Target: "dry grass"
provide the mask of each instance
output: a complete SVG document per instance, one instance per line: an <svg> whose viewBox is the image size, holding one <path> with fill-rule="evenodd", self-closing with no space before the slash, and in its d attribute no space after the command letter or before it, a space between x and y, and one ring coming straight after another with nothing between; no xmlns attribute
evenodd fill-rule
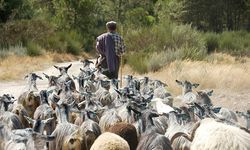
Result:
<svg viewBox="0 0 250 150"><path fill-rule="evenodd" d="M60 62L77 60L83 57L90 57L85 54L82 54L82 56L77 56L66 54L51 53L49 54L48 54L36 57L24 56L18 56L14 55L10 56L9 57L2 60L0 60L0 80L15 80L23 78L26 73L31 72L32 72L44 69L56 62Z"/></svg>
<svg viewBox="0 0 250 150"><path fill-rule="evenodd" d="M134 72L126 65L123 69L124 74L132 74L138 77L143 76L147 76L153 79L158 79L168 84L168 90L172 93L174 97L181 94L181 87L176 84L175 80L188 80L194 83L199 83L200 85L196 90L210 89L214 89L214 93L211 98L214 104L214 105L221 106L229 108L233 110L241 110L243 111L250 110L250 58L245 58L237 59L228 55L218 54L213 55L215 56L210 56L209 61L176 61L166 66L157 72L153 72L141 75L139 75ZM179 103L178 101L175 101L175 105Z"/></svg>
<svg viewBox="0 0 250 150"><path fill-rule="evenodd" d="M214 60L213 62L201 61L176 61L165 67L160 71L156 73L150 73L146 75L166 82L169 86L169 90L176 94L180 92L180 87L176 84L175 80L188 80L194 83L200 83L200 89L221 89L233 91L239 91L247 89L250 89L250 60L246 59L244 63L235 60L235 58L227 55L216 54L215 57L219 56L223 57L223 60Z"/></svg>

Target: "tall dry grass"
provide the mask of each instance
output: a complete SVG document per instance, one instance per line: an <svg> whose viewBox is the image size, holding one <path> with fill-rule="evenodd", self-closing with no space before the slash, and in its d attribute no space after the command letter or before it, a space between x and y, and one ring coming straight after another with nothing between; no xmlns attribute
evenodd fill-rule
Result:
<svg viewBox="0 0 250 150"><path fill-rule="evenodd" d="M168 84L168 90L172 92L175 95L181 94L181 88L177 85L175 81L176 79L181 80L186 80L190 81L194 83L199 83L200 85L199 89L221 89L229 91L233 91L238 92L242 90L250 89L250 62L249 58L241 58L245 61L240 61L233 57L228 55L222 54L214 54L209 60L205 61L187 61L189 60L181 61L175 61L159 70L158 72L153 72L141 75L139 75L134 72L126 66L124 70L125 74L129 74L129 73L133 74L137 76L148 76L154 79L158 79L163 81Z"/></svg>
<svg viewBox="0 0 250 150"><path fill-rule="evenodd" d="M12 55L7 57L9 58L1 59L0 62L0 81L7 80L15 80L22 79L25 75L27 73L36 71L44 69L49 67L55 63L67 61L72 61L80 59L82 57L89 57L85 54L80 55L82 56L76 56L68 54L48 53L50 54L47 54L35 57L26 56L22 56Z"/></svg>

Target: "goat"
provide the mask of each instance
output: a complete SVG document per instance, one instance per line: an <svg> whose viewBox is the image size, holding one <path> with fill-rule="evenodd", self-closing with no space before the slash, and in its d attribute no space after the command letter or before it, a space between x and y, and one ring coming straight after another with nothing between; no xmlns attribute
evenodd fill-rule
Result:
<svg viewBox="0 0 250 150"><path fill-rule="evenodd" d="M167 132L166 130L165 136L170 139L173 150L189 150L191 145L191 142L185 138L183 137L176 137L176 134L179 134L179 132L188 133L193 130L194 123L192 122L186 123L188 124L180 125L178 122L178 114L177 116L176 112L172 112L168 114L168 118L169 117L167 124L168 124Z"/></svg>
<svg viewBox="0 0 250 150"><path fill-rule="evenodd" d="M104 132L108 130L111 126L122 121L120 117L118 115L116 111L117 110L111 109L107 111L106 111L100 119L99 124L100 127L102 132Z"/></svg>
<svg viewBox="0 0 250 150"><path fill-rule="evenodd" d="M236 122L234 123L238 122L237 116L235 112L232 111L227 108L222 107L218 113L215 115L221 119L224 119L229 121Z"/></svg>
<svg viewBox="0 0 250 150"><path fill-rule="evenodd" d="M95 140L95 141L90 149L91 150L130 150L129 145L126 140L125 140L119 136L113 133L107 132L102 134Z"/></svg>
<svg viewBox="0 0 250 150"><path fill-rule="evenodd" d="M245 131L240 129L240 128L225 124L221 122L218 122L213 119L209 118L206 118L196 124L193 130L190 135L184 134L184 137L193 142L191 144L191 149L193 150L208 149L206 150L223 149L233 149L231 150L237 149L246 150L250 149L250 145L249 141L250 137L250 134Z"/></svg>
<svg viewBox="0 0 250 150"><path fill-rule="evenodd" d="M0 115L0 119L1 123L5 123L6 124L8 128L13 130L14 129L22 129L24 128L22 123L18 116L15 114L11 112L5 111L7 112L1 112Z"/></svg>
<svg viewBox="0 0 250 150"><path fill-rule="evenodd" d="M28 129L17 130L13 130L11 133L11 138L7 141L6 141L5 145L5 149L8 150L14 149L18 150L29 149L44 150L46 146L46 142L49 141L53 140L55 138L52 136L45 136L38 133L34 132L31 130L27 128Z"/></svg>
<svg viewBox="0 0 250 150"><path fill-rule="evenodd" d="M31 92L27 92L23 93L24 94L20 96L18 100L18 103L23 105L27 112L29 117L33 117L34 113L36 109L40 104L40 96L36 93L32 91ZM23 98L20 98L21 97Z"/></svg>
<svg viewBox="0 0 250 150"><path fill-rule="evenodd" d="M86 149L90 149L90 148L99 135L101 135L101 130L99 125L95 121L91 120L91 114L92 114L94 113L87 110L85 113L85 120L80 127L80 130L81 128L83 133L84 131L85 139L85 145Z"/></svg>
<svg viewBox="0 0 250 150"><path fill-rule="evenodd" d="M70 77L67 72L68 72L68 69L73 65L71 64L65 67L59 67L55 65L53 66L60 71L60 76L58 78L58 83L61 85L66 82L71 81L70 86L70 90L75 91L76 89L75 83L74 82L72 78L70 78Z"/></svg>
<svg viewBox="0 0 250 150"><path fill-rule="evenodd" d="M44 120L54 117L54 113L53 109L49 106L48 101L48 94L46 90L42 90L41 92L40 90L41 104L38 108L37 106L37 108L35 112L34 113L34 117L32 117L36 120L40 119ZM52 133L55 128L56 124L55 119L53 119L53 120L47 123L45 127L46 132L49 136Z"/></svg>
<svg viewBox="0 0 250 150"><path fill-rule="evenodd" d="M9 109L9 105L13 104L14 102L14 100L11 100L15 98L9 94L5 94L2 96L0 96L0 112L1 110L4 111L8 111Z"/></svg>
<svg viewBox="0 0 250 150"><path fill-rule="evenodd" d="M39 133L43 133L44 129L46 124L50 123L53 119L54 118L49 118L45 120L37 119L35 120L29 117L25 116L24 116L28 122L32 125L33 129L33 131Z"/></svg>
<svg viewBox="0 0 250 150"><path fill-rule="evenodd" d="M167 84L164 83L158 80L154 80L154 88L153 93L154 91L154 97L152 98L160 98L164 101L162 101L163 103L168 105L171 106L173 105L173 98L171 94L166 89Z"/></svg>
<svg viewBox="0 0 250 150"><path fill-rule="evenodd" d="M156 98L152 99L149 105L152 106L153 109L158 110L156 111L160 114L166 113L166 114L172 111L174 111L174 109L170 106L166 104L163 103L164 100L160 98Z"/></svg>
<svg viewBox="0 0 250 150"><path fill-rule="evenodd" d="M64 144L67 139L65 138L75 132L78 128L79 127L75 125L67 122L65 123L61 123L57 124L56 128L51 135L54 136L55 136L55 140L51 142L50 141L49 148L51 150L62 150L64 145L66 144Z"/></svg>
<svg viewBox="0 0 250 150"><path fill-rule="evenodd" d="M111 105L113 101L109 92L110 85L110 81L107 80L107 81L100 80L98 83L98 88L96 89L98 89L95 93L97 100L101 102L102 106L109 106Z"/></svg>
<svg viewBox="0 0 250 150"><path fill-rule="evenodd" d="M94 142L101 133L101 130L98 124L99 123L97 123L90 119L90 114L91 116L92 112L87 111L83 111L85 112L85 120L79 128L73 133L67 136L64 143L63 150L79 149L86 150L90 149L90 148Z"/></svg>
<svg viewBox="0 0 250 150"><path fill-rule="evenodd" d="M208 97L212 95L213 91L214 90L209 90L211 91L197 91L196 103L198 103L200 105L205 105L212 106L213 105L210 98Z"/></svg>
<svg viewBox="0 0 250 150"><path fill-rule="evenodd" d="M28 91L36 91L34 92L38 91L36 84L36 80L38 79L43 80L42 77L41 77L34 73L31 73L27 75L26 74L25 79L28 78Z"/></svg>
<svg viewBox="0 0 250 150"><path fill-rule="evenodd" d="M250 110L246 111L248 112L242 112L236 111L236 115L237 114L239 115L237 116L244 117L246 121L246 128L249 129L250 129Z"/></svg>
<svg viewBox="0 0 250 150"><path fill-rule="evenodd" d="M147 123L143 123L146 125L146 128L144 127L145 128L143 133L141 136L140 140L138 144L137 150L142 150L140 149L147 150L157 149L166 150L172 150L171 144L169 139L165 136L161 134L158 133L160 133L159 129L157 129L153 122L152 117L158 117L158 114L155 113L150 110L147 110L143 115L144 121L142 121ZM148 130L145 130L146 129Z"/></svg>
<svg viewBox="0 0 250 150"><path fill-rule="evenodd" d="M46 79L47 77L48 81L48 85L47 92L50 94L54 91L59 89L58 80L58 78L61 76L57 77L52 75L53 76L46 75L48 74L43 73Z"/></svg>
<svg viewBox="0 0 250 150"><path fill-rule="evenodd" d="M196 101L196 93L195 95L192 91L193 87L196 88L200 85L196 83L191 83L191 82L184 80L186 81L182 81L176 80L176 81L178 85L182 86L182 95L181 99L185 102L187 103L191 103Z"/></svg>
<svg viewBox="0 0 250 150"><path fill-rule="evenodd" d="M120 136L127 141L130 147L130 150L136 150L136 149L138 142L136 129L132 124L124 123L118 123L112 126L108 129L108 132L114 133Z"/></svg>
<svg viewBox="0 0 250 150"><path fill-rule="evenodd" d="M30 126L28 122L25 118L24 116L28 116L28 114L26 110L23 105L19 104L18 104L14 105L14 106L11 112L17 115L19 119L22 123L24 128L29 128Z"/></svg>

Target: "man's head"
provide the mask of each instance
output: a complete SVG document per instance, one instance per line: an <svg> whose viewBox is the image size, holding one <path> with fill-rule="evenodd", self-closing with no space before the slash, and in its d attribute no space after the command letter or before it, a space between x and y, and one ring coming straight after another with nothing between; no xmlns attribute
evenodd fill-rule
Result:
<svg viewBox="0 0 250 150"><path fill-rule="evenodd" d="M115 31L116 29L116 22L114 21L110 21L106 23L106 26L109 31Z"/></svg>

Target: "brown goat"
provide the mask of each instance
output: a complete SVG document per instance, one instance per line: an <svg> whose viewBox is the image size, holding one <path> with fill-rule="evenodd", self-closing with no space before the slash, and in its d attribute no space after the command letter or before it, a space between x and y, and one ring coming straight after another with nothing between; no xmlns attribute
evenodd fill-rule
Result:
<svg viewBox="0 0 250 150"><path fill-rule="evenodd" d="M18 103L23 105L26 110L28 114L28 116L32 118L36 109L40 104L40 96L36 94L36 93L32 91L31 92L27 91L29 92L25 92L21 95L20 96L18 99Z"/></svg>
<svg viewBox="0 0 250 150"><path fill-rule="evenodd" d="M15 105L14 106L12 112L13 113L15 113L18 117L19 119L22 123L24 128L28 128L31 127L28 122L25 118L24 116L28 116L28 114L26 110L23 105L19 104Z"/></svg>
<svg viewBox="0 0 250 150"><path fill-rule="evenodd" d="M138 144L136 128L131 124L125 123L118 123L112 126L108 129L108 132L114 133L120 136L125 139L128 143L129 144L130 150L136 150L137 144Z"/></svg>

